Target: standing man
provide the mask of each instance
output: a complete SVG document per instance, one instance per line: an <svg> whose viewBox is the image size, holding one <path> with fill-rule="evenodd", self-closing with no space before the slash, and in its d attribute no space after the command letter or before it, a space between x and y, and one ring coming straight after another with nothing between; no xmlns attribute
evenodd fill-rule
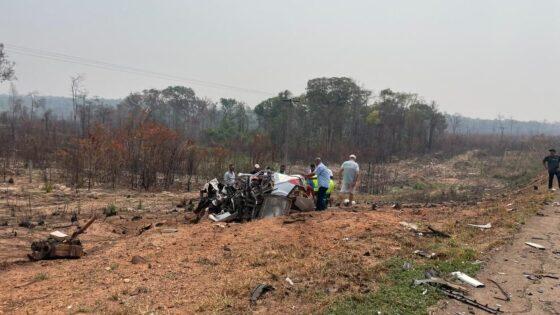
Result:
<svg viewBox="0 0 560 315"><path fill-rule="evenodd" d="M549 176L548 182L548 186L549 190L554 191L553 185L554 177L556 176L558 184L560 188L560 156L557 155L555 149L549 149L550 154L543 159L543 165L548 172Z"/></svg>
<svg viewBox="0 0 560 315"><path fill-rule="evenodd" d="M316 211L322 211L326 209L326 194L329 187L330 178L331 172L322 162L321 158L316 158L315 163L316 167L314 172L317 177L318 191L317 190Z"/></svg>
<svg viewBox="0 0 560 315"><path fill-rule="evenodd" d="M224 183L226 187L230 187L234 186L236 177L236 175L234 171L234 166L233 164L229 164L228 171L227 170L224 174Z"/></svg>
<svg viewBox="0 0 560 315"><path fill-rule="evenodd" d="M359 166L356 160L356 156L353 154L351 154L348 160L341 164L341 168L338 175L342 177L341 194L348 194L349 204L351 205L352 203L357 183L359 179Z"/></svg>
<svg viewBox="0 0 560 315"><path fill-rule="evenodd" d="M283 164L281 165L280 166L279 173L281 174L285 174L286 170L286 166Z"/></svg>
<svg viewBox="0 0 560 315"><path fill-rule="evenodd" d="M250 173L250 174L254 174L253 175L257 173L261 170L260 167L260 165L258 164L254 164L254 168L253 169Z"/></svg>

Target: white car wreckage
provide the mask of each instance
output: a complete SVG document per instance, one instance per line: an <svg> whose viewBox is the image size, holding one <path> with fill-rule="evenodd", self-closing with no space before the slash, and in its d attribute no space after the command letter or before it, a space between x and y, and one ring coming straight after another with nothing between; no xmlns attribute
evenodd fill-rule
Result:
<svg viewBox="0 0 560 315"><path fill-rule="evenodd" d="M270 171L261 171L255 174L238 173L234 186L226 186L214 179L205 184L200 192L200 199L198 205L194 211L198 222L208 210L210 220L217 222L244 222L252 220L286 215L293 211L310 211L314 209L314 201L304 177L299 175L287 175Z"/></svg>

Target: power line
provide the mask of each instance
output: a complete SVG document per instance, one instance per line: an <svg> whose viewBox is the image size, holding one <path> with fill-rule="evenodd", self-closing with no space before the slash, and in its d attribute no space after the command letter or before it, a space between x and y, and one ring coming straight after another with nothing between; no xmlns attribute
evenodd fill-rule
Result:
<svg viewBox="0 0 560 315"><path fill-rule="evenodd" d="M184 82L188 82L189 84L198 85L210 88L236 90L241 92L273 96L274 93L255 89L251 89L237 86L214 82L184 77L127 66L74 56L60 53L14 45L5 43L5 48L12 53L34 57L55 61L82 65L101 69L151 77L161 79Z"/></svg>

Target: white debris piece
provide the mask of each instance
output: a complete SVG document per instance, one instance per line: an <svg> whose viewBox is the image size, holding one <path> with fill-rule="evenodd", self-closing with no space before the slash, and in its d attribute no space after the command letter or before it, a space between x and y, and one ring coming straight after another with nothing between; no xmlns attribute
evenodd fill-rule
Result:
<svg viewBox="0 0 560 315"><path fill-rule="evenodd" d="M51 236L56 239L61 240L68 238L69 236L63 232L57 230L52 232L51 231L50 236Z"/></svg>
<svg viewBox="0 0 560 315"><path fill-rule="evenodd" d="M483 229L489 229L493 226L492 225L491 223L488 223L484 225L472 224L466 224L469 226L478 228Z"/></svg>
<svg viewBox="0 0 560 315"><path fill-rule="evenodd" d="M287 276L285 280L292 286L294 285L294 282L288 277Z"/></svg>
<svg viewBox="0 0 560 315"><path fill-rule="evenodd" d="M451 274L460 280L474 287L484 287L484 284L473 278L459 271L455 271L457 272L452 272Z"/></svg>
<svg viewBox="0 0 560 315"><path fill-rule="evenodd" d="M539 244L531 242L525 242L526 245L542 250L545 250L545 247Z"/></svg>
<svg viewBox="0 0 560 315"><path fill-rule="evenodd" d="M417 225L413 223L409 223L404 221L400 221L402 222L399 222L399 224L409 229L416 231L418 230L418 226Z"/></svg>

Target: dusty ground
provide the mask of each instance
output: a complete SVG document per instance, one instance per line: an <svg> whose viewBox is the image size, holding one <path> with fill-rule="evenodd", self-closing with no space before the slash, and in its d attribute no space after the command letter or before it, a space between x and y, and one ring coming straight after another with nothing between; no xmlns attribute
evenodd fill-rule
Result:
<svg viewBox="0 0 560 315"><path fill-rule="evenodd" d="M375 291L381 263L396 255L415 261L414 248L435 251L441 260L464 248L472 248L486 255L488 250L502 245L512 232L521 226L526 215L541 205L549 195L541 190L526 189L483 196L480 202L457 202L404 204L402 210L394 209L388 204L375 209L364 202L378 197L362 196L356 208L334 208L322 213L306 213L241 224L215 224L205 220L198 225L185 224L185 208L175 207L184 199L194 198L195 194L172 192L149 193L125 190L96 189L77 193L59 184L48 193L37 179L30 185L23 175L12 185L0 184L0 277L4 285L0 286L0 313L52 313L59 314L94 313L128 314L165 313L306 313L321 312L341 298ZM28 262L26 256L31 241L43 237L55 229L70 232L76 228L69 225L71 212L78 212L81 225L94 213L99 213L111 203L119 209L118 215L98 220L81 238L88 255L78 260L58 260ZM401 225L400 221L415 223L423 229L430 225L451 234L453 238L444 240L416 236ZM260 283L270 284L275 288L253 305L249 301L250 291ZM16 226L27 215L34 223L44 219L45 224L31 229ZM494 224L491 230L482 232L466 227L465 223L489 223ZM133 256L141 256L146 262L137 264L131 263ZM139 235L140 228L151 224L152 228ZM176 228L177 232L165 233L168 228Z"/></svg>
<svg viewBox="0 0 560 315"><path fill-rule="evenodd" d="M543 214L530 218L520 232L516 234L512 242L505 246L496 249L492 255L488 255L483 270L476 278L486 284L485 288L471 289L471 296L481 303L494 307L498 307L506 313L525 314L560 314L560 280L545 277L541 279L530 280L523 274L552 274L560 278L560 207L552 204L539 213ZM465 305L456 301L446 301L442 310L435 314L483 314L486 312ZM496 285L487 280L494 280L511 295L511 301L500 301L494 297L503 297ZM525 242L533 242L545 246L546 250L538 250L526 245Z"/></svg>

